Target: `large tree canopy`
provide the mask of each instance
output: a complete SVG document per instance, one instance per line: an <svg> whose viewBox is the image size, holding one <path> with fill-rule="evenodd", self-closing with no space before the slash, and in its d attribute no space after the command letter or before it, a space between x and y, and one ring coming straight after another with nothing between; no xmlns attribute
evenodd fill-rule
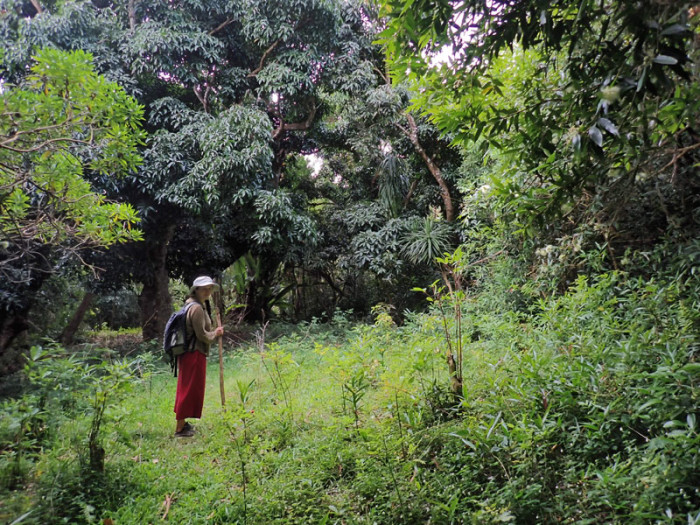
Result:
<svg viewBox="0 0 700 525"><path fill-rule="evenodd" d="M98 71L120 83L144 105L149 138L143 151L144 166L124 183L103 185L106 194L137 206L143 219L144 245L120 250L120 257L99 263L110 272L112 283L132 279L143 284L141 304L145 336L158 336L171 308L167 287L169 276L188 279L203 268L217 273L248 252L265 259L267 270L259 273L261 280L271 279L280 263L299 261L318 239L317 226L308 210L306 193L287 186L284 161L295 152L313 152L317 146L304 137L322 115L321 94L360 85L371 75L365 69L357 68L365 44L357 39L368 20L360 4L316 0L157 3L136 1L128 2L37 2L38 11L20 1L9 2L0 24L0 33L8 45L3 57L3 77L9 82L23 77L32 48L48 45L66 49L84 48L94 54Z"/></svg>

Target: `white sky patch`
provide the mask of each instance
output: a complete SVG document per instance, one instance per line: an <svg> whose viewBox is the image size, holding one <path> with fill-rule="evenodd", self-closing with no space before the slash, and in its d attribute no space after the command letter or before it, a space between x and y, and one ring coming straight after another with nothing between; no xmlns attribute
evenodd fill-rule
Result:
<svg viewBox="0 0 700 525"><path fill-rule="evenodd" d="M316 178L319 174L321 170L325 163L323 158L315 154L310 154L306 155L303 155L311 172L311 177ZM340 173L336 173L333 178L332 183L348 189L349 185Z"/></svg>
<svg viewBox="0 0 700 525"><path fill-rule="evenodd" d="M459 10L464 2L455 2L453 6L455 10L449 23L450 40L458 42L458 50L456 54L453 44L445 44L440 48L439 52L429 56L423 55L429 66L435 68L445 65L455 67L455 61L463 56L464 51L459 48L463 46L466 47L468 43L476 37L479 33L478 22L482 18L479 16L472 16L466 19L466 13ZM490 0L486 0L486 5L491 9L493 4Z"/></svg>
<svg viewBox="0 0 700 525"><path fill-rule="evenodd" d="M167 82L169 82L173 81L173 76L168 73L169 72L160 71L157 75L158 78Z"/></svg>
<svg viewBox="0 0 700 525"><path fill-rule="evenodd" d="M272 102L276 104L278 103L280 99L280 95L278 93L274 92L273 92L270 97Z"/></svg>
<svg viewBox="0 0 700 525"><path fill-rule="evenodd" d="M322 158L315 154L303 155L307 163L307 165L311 171L311 177L316 178L320 172L324 164L324 162Z"/></svg>
<svg viewBox="0 0 700 525"><path fill-rule="evenodd" d="M452 45L445 45L437 54L429 58L429 62L430 66L434 67L438 67L443 64L449 64L454 57L454 53Z"/></svg>

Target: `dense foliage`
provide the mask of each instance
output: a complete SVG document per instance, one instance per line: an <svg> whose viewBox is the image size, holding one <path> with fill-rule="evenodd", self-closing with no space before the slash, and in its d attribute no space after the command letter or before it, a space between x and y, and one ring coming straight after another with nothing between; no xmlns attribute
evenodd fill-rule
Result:
<svg viewBox="0 0 700 525"><path fill-rule="evenodd" d="M504 3L461 2L457 5L390 1L384 7L391 21L383 36L397 74L415 80L418 92L414 103L461 144L481 140L482 147L503 150L507 159L497 192L510 202L523 222L537 222L568 209L582 190L613 184L619 179L664 178L673 166L673 185L680 184L693 160L685 157L697 149L698 85L694 36L696 26L690 4L658 2L579 2L542 3L527 1ZM447 62L437 63L433 57L449 50Z"/></svg>
<svg viewBox="0 0 700 525"><path fill-rule="evenodd" d="M469 186L473 191L482 183L483 194L495 200L492 211L528 235L544 250L548 245L572 265L577 252L605 245L609 253L608 268L620 268L628 259L626 251L644 251L670 238L690 257L695 257L698 234L698 83L697 9L683 2L500 2L485 4L480 2L442 3L389 1L383 4L390 21L383 35L397 77L409 79L414 87L413 106L427 115L473 158L483 153L488 172ZM467 216L479 214L467 206Z"/></svg>
<svg viewBox="0 0 700 525"><path fill-rule="evenodd" d="M86 159L87 168L100 176L112 176L128 173L140 161L135 149L143 135L138 129L141 117L141 107L118 86L95 74L92 69L92 57L80 51L69 54L44 49L38 56L24 84L15 88L9 86L0 99L3 107L1 127L2 178L3 197L0 224L3 239L11 256L3 260L0 269L4 278L21 284L22 279L12 275L11 265L14 257L31 256L23 251L23 243L59 246L86 244L107 246L139 238L129 233L137 215L129 204L108 203L93 191L83 174L83 162L81 157Z"/></svg>
<svg viewBox="0 0 700 525"><path fill-rule="evenodd" d="M147 141L140 153L144 161L137 173L122 181L100 181L100 189L112 199L131 203L140 213L144 242L93 255L86 260L102 271L98 280L85 285L103 295L138 283L141 324L145 338L157 338L173 306L167 285L170 278L189 280L201 272L219 274L237 261L259 261L254 268L248 265L247 287L229 301L245 305L243 316L251 320L276 314L308 319L315 315L330 318L335 307L353 308L363 315L412 272L426 273L426 266L405 265L403 235L419 229L415 218L442 212L448 221L455 219L458 207L455 177L461 158L429 123L408 113L406 89L391 87L384 73L385 61L381 48L373 42L377 32L376 9L367 3L285 2L184 3L176 8L136 1L123 6L107 2L51 2L44 5L8 0L0 25L7 46L1 58L5 82L20 82L33 49L46 46L90 51L99 72L118 82L144 106ZM307 153L323 160L322 174L317 177L300 164ZM388 298L401 308L410 303L402 290ZM378 201L372 220L365 220L365 207ZM366 289L377 289L379 293L367 296Z"/></svg>
<svg viewBox="0 0 700 525"><path fill-rule="evenodd" d="M81 51L66 53L45 49L37 54L24 81L18 85L6 85L0 95L0 277L0 357L20 331L27 328L26 313L33 303L36 291L63 260L78 259L90 248L103 247L141 239L141 231L132 228L139 220L132 204L107 201L95 187L95 180L112 181L133 171L140 161L137 148L143 137L140 127L143 109L122 88L94 72L91 56Z"/></svg>
<svg viewBox="0 0 700 525"><path fill-rule="evenodd" d="M696 523L700 515L697 406L700 383L697 364L700 291L696 280L669 272L654 283L616 272L578 281L566 295L538 301L528 290L528 280L514 274L505 256L479 271L483 293L471 296L464 308L464 397L456 409L447 388L440 314L415 315L399 328L385 312L378 312L375 325L351 327L340 313L331 325L306 324L280 338L272 325L258 333L258 343L231 354L226 361L227 411L220 410L215 374L210 374L205 415L192 442L169 438L174 383L165 364L127 400L105 411L104 442L109 459L104 475L84 470L93 411L64 389L48 393L47 403L65 403L65 408L48 416L49 405L37 405L49 376L60 377L62 385L83 384L86 368L40 357L32 361L32 381L41 380L24 399L3 404L2 477L5 488L32 480L36 488L26 496L41 505L26 518L29 524L48 514L71 523L110 519L117 523L150 522L162 518L223 523L601 523ZM28 509L22 499L3 491L2 517L13 519ZM514 307L513 293L531 297L533 308Z"/></svg>
<svg viewBox="0 0 700 525"><path fill-rule="evenodd" d="M38 224L45 216L55 228L35 227L37 238L56 251L50 280L32 279L33 326L12 364L27 366L5 383L0 409L0 519L42 524L47 516L66 523L149 523L157 521L247 523L700 523L699 353L700 349L699 12L697 6L679 2L425 1L266 0L143 2L6 0L0 10L2 100L23 107L0 128L7 141L28 140L60 156L0 150L1 160L36 186L6 180L1 223ZM192 440L172 439L174 382L165 366L153 362L161 323L200 271L217 275L224 289L226 410L215 405L217 383L211 370L204 415ZM94 330L81 334L81 346L66 349L40 339L57 336L79 298L83 298L69 326L78 327L82 314ZM143 240L89 253L81 260L102 270L96 279L69 254L80 243L107 245L143 234ZM68 89L47 81L51 72L85 83ZM68 180L64 200L56 199L59 168ZM50 127L55 114L65 121L59 134ZM30 326L27 309L13 320ZM47 169L51 158L71 160Z"/></svg>

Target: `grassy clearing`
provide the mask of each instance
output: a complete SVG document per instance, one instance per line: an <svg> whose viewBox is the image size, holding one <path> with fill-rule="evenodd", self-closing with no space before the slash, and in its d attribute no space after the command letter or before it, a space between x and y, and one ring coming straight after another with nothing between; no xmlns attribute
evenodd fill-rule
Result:
<svg viewBox="0 0 700 525"><path fill-rule="evenodd" d="M115 372L94 375L89 365L75 382L77 363L62 365L62 359L38 360L43 375L50 369L51 389L24 397L24 406L44 406L37 414L7 403L2 414L13 415L15 426L3 424L3 489L0 516L9 522L31 510L22 523L43 523L48 515L68 523L157 523L164 518L174 523L335 523L342 524L447 523L700 523L700 437L698 431L700 388L698 294L691 284L630 281L612 273L590 283L582 278L566 295L530 304L527 311L505 308L494 314L495 294L470 298L464 305L464 400L455 408L449 391L440 315L411 316L400 328L381 315L374 326L303 326L273 340L227 351L225 362L227 409L220 408L216 359L210 359L205 408L194 439L173 438L175 380L159 362L150 375L131 384L110 382ZM93 474L86 466L87 437L94 422L94 403L81 403L74 392L87 382L95 387L83 388L84 400L99 399L90 393L101 388L113 396L101 430L106 456L104 474ZM57 379L74 386L59 395L53 390ZM55 413L59 426L46 416Z"/></svg>
<svg viewBox="0 0 700 525"><path fill-rule="evenodd" d="M190 521L247 519L249 523L323 521L349 513L358 516L371 513L367 500L373 493L375 481L366 478L376 470L404 469L399 463L388 465L380 450L373 450L370 436L406 412L396 402L411 403L416 391L400 374L407 371L410 361L404 348L389 348L387 335L377 338L363 326L346 343L333 338L289 337L268 345L263 351L252 347L227 356L225 370L227 398L227 411L220 407L217 362L209 363L204 417L197 425L197 436L191 439L172 438L175 379L162 372L153 375L144 388L124 404L124 409L134 415L123 425L138 429L133 435L133 448L116 447L113 463L133 461L128 484L149 486L110 516L118 522L149 522L164 516L163 501L172 500L167 516L179 524ZM409 421L396 426L397 431L413 432ZM425 348L415 345L412 351L433 352L428 340ZM242 469L246 471L244 499Z"/></svg>

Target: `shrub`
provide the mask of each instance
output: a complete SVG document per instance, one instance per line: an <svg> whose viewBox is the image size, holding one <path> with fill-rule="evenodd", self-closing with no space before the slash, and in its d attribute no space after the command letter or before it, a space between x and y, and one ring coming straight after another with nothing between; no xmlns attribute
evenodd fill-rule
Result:
<svg viewBox="0 0 700 525"><path fill-rule="evenodd" d="M31 386L21 398L5 401L1 407L2 421L0 428L0 478L4 489L13 489L21 486L33 476L40 496L39 511L72 522L90 521L93 511L113 505L124 491L123 487L114 480L112 468L105 470L105 451L103 439L107 422L114 423L123 415L114 410L127 393L150 372L151 363L143 357L132 360L112 360L109 351L103 350L101 355L72 355L59 346L32 347L25 372ZM118 438L129 444L129 436L114 425ZM37 463L44 466L35 471L33 464ZM66 437L70 438L66 450Z"/></svg>

